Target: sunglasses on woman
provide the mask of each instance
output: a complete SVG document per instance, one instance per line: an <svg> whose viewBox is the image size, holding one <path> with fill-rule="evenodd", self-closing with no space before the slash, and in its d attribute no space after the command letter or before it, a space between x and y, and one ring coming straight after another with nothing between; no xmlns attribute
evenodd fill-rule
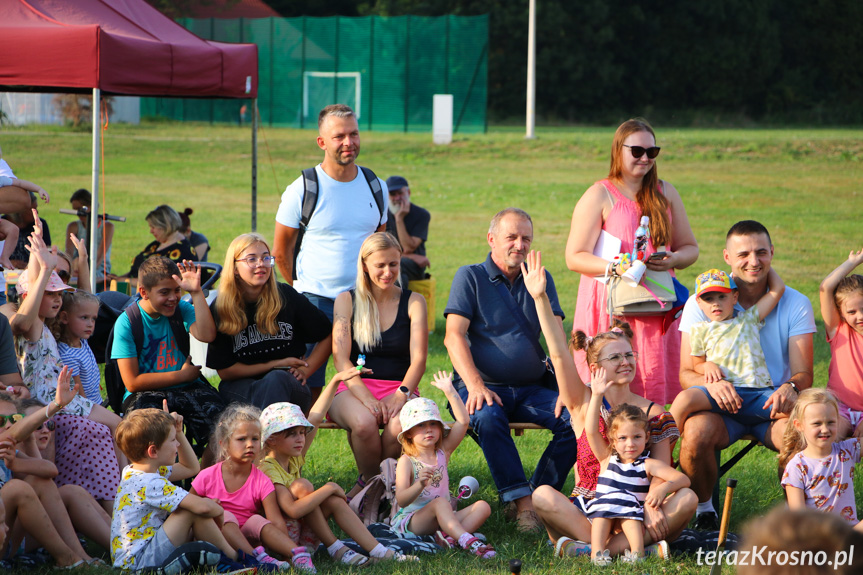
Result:
<svg viewBox="0 0 863 575"><path fill-rule="evenodd" d="M43 428L48 430L49 431L54 431L55 429L55 425L56 425L54 421L49 420L44 422L34 431L39 431L43 429Z"/></svg>
<svg viewBox="0 0 863 575"><path fill-rule="evenodd" d="M653 147L645 148L641 146L627 145L622 146L630 148L633 157L637 159L641 157L646 153L649 159L653 159L657 157L661 149L660 147Z"/></svg>
<svg viewBox="0 0 863 575"><path fill-rule="evenodd" d="M25 414L14 413L16 414L4 415L0 415L0 426L4 426L8 423L13 424L23 419Z"/></svg>

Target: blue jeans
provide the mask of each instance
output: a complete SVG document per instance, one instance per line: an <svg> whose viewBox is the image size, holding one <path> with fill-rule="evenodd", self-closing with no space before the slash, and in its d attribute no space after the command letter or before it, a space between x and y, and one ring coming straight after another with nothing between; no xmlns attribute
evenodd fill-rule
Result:
<svg viewBox="0 0 863 575"><path fill-rule="evenodd" d="M539 385L523 386L488 385L489 389L500 397L503 406L485 404L470 417L470 423L478 437L479 444L486 459L501 500L507 503L530 495L535 488L541 485L552 485L556 490L561 490L576 460L577 444L575 435L570 425L569 412L565 409L559 418L554 418L554 410L558 397L558 392ZM535 423L552 431L553 437L540 459L529 483L526 478L520 458L509 428L509 422ZM462 384L457 390L463 401L467 401L468 391Z"/></svg>
<svg viewBox="0 0 863 575"><path fill-rule="evenodd" d="M318 309L324 313L332 323L334 315L334 300L320 295L309 293L302 294ZM325 384L325 378L327 362L325 362L320 368L306 379L306 384L311 388L322 388ZM306 356L308 357L314 349L317 344L307 344Z"/></svg>

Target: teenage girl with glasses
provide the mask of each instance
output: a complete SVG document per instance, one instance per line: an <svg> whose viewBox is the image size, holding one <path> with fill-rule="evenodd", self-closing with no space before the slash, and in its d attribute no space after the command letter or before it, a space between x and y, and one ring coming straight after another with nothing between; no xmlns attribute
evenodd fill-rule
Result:
<svg viewBox="0 0 863 575"><path fill-rule="evenodd" d="M261 409L273 403L288 402L299 406L307 414L313 397L304 379L326 362L330 353L331 324L327 317L288 284L277 282L273 268L275 260L265 239L257 233L246 233L234 239L227 250L220 287L215 301L210 306L217 329L216 339L208 346L207 366L217 371L221 380L219 391L227 403L234 402L249 403ZM306 344L322 342L308 358L304 359Z"/></svg>

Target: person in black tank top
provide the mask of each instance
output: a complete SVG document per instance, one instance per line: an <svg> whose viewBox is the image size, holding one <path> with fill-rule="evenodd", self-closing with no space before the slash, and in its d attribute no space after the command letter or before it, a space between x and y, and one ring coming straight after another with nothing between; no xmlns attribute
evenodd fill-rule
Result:
<svg viewBox="0 0 863 575"><path fill-rule="evenodd" d="M364 486L364 481L379 472L380 462L389 457L398 457L402 450L396 438L401 430L398 415L405 402L411 397L418 395L418 385L424 373L428 350L427 306L423 297L398 286L402 250L397 239L389 233L378 232L366 239L360 250L356 289L339 294L335 303L333 329L333 357L336 370L341 370L356 364L361 354L365 357L365 367L373 371L367 378L353 378L348 386L341 385L329 412L332 420L347 431L359 472L357 484L347 495L351 496Z"/></svg>

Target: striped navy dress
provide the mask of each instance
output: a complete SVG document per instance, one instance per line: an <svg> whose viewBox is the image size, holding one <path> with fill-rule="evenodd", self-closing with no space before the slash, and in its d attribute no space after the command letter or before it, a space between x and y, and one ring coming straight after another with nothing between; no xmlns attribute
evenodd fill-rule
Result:
<svg viewBox="0 0 863 575"><path fill-rule="evenodd" d="M596 488L596 497L585 502L585 512L589 519L602 518L643 520L643 503L648 492L650 482L645 469L645 460L649 454L644 454L630 464L622 463L615 453L610 458L607 468L599 476Z"/></svg>

